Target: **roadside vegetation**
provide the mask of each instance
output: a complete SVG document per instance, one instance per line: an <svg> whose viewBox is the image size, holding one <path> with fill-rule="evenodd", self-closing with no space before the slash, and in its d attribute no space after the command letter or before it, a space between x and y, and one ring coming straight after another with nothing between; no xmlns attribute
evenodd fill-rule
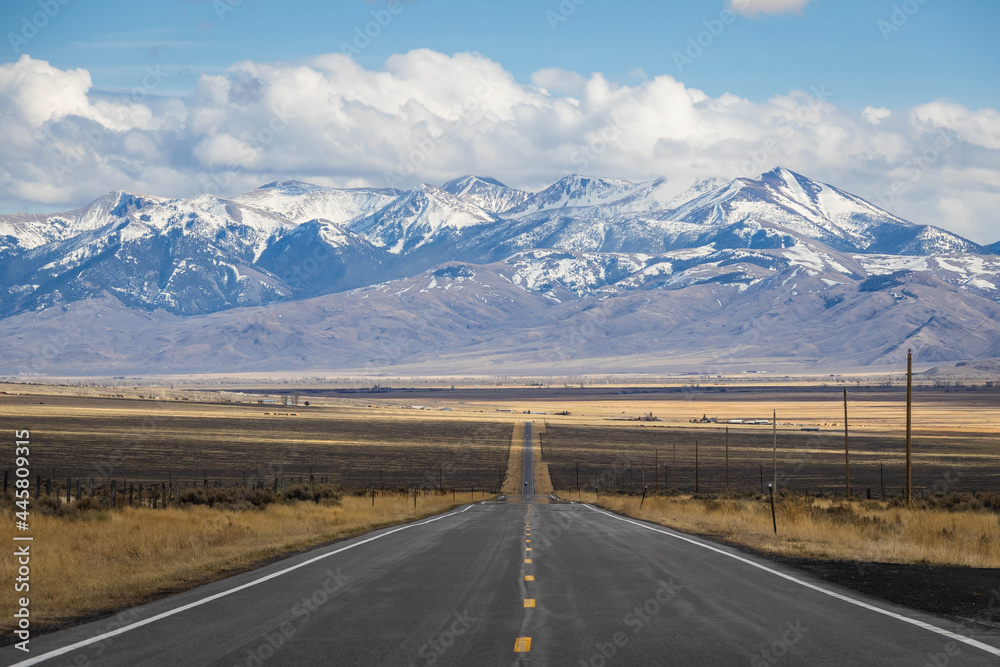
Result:
<svg viewBox="0 0 1000 667"><path fill-rule="evenodd" d="M334 540L435 514L472 500L470 492L419 492L415 509L413 491L379 491L373 504L371 495L349 495L331 484L288 488L278 503L270 490L244 492L240 489L186 489L180 494L179 505L160 510L141 506L102 510L99 499L85 497L79 502L35 506L31 516L32 549L31 608L34 629L64 625L72 621L118 610L258 567L268 561ZM0 559L0 579L12 582L16 574L16 558ZM2 596L4 610L14 609L14 587L7 587ZM0 633L11 637L12 614L4 613ZM7 526L15 525L9 498L3 512Z"/></svg>
<svg viewBox="0 0 1000 667"><path fill-rule="evenodd" d="M574 490L560 492L561 497L582 500L621 514L657 523L688 533L703 535L745 546L761 552L793 557L871 562L902 563L990 568L1000 568L1000 493L973 494L959 493L917 501L909 509L899 500L853 500L784 495L776 503L777 536L774 532L769 500L760 496L734 497L694 497L690 495L652 495L645 498L629 495L601 494L599 500L593 492L579 494Z"/></svg>

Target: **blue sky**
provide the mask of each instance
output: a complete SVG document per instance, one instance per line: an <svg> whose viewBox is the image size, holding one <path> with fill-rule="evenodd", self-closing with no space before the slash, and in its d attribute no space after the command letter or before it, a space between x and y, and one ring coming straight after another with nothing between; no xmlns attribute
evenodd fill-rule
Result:
<svg viewBox="0 0 1000 667"><path fill-rule="evenodd" d="M795 88L824 84L837 92L837 104L860 109L865 106L911 106L943 97L973 108L1000 105L1000 38L1000 3L993 0L909 0L911 4L876 0L811 0L802 11L737 19L715 38L696 61L679 71L672 54L683 51L725 8L723 0L630 1L588 0L579 5L564 0L566 20L554 22L547 10L561 16L559 1L411 0L356 59L368 69L378 69L388 56L424 46L447 54L474 50L500 63L524 84L536 69L559 67L584 74L599 72L624 83L641 76L670 75L715 97L727 91L757 102ZM129 90L143 77L146 64L159 64L175 73L166 92L180 94L190 91L199 73L220 72L239 60L298 62L321 53L337 51L385 5L384 0L293 1L245 0L232 7L208 0L175 0L163 2L70 0L23 50L60 68L89 69L96 89ZM39 11L38 0L6 0L0 10L0 25L17 32L23 18ZM878 20L891 21L895 7L905 8L906 23L884 37ZM5 39L3 61L18 57Z"/></svg>
<svg viewBox="0 0 1000 667"><path fill-rule="evenodd" d="M569 171L639 181L664 176L681 188L693 178L753 176L779 165L846 189L914 222L938 225L985 243L1000 238L1000 71L1000 0L538 0L534 1L356 0L280 2L273 0L3 0L0 11L0 212L68 210L116 188L165 196L234 195L270 181L295 178L334 187L435 185L468 172L491 176L523 189L539 190Z"/></svg>

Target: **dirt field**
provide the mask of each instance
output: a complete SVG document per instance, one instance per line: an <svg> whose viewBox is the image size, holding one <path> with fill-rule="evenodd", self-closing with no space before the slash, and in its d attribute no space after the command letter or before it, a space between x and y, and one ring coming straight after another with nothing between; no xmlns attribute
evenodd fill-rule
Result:
<svg viewBox="0 0 1000 667"><path fill-rule="evenodd" d="M331 408L183 403L140 400L0 395L0 417L13 428L30 430L32 443L31 472L65 486L66 477L147 481L200 482L271 482L275 475L289 482L310 477L339 481L349 487L499 488L506 467L513 422L481 421L441 418L442 413L376 410L356 411Z"/></svg>
<svg viewBox="0 0 1000 667"><path fill-rule="evenodd" d="M654 424L603 427L548 424L543 441L543 455L556 488L576 489L576 468L579 463L580 485L592 490L597 481L602 489L639 493L646 484L651 490L673 488L686 492L695 492L695 441L698 445L698 491L702 493L725 493L725 428L684 429ZM915 437L913 448L913 494L944 494L956 491L1000 491L1000 441L991 433L939 433ZM779 429L777 436L777 473L779 489L800 492L845 493L843 433ZM864 433L850 437L852 495L881 495L883 484L887 495L900 495L905 479L905 438L885 433ZM763 426L729 430L729 466L730 492L760 492L762 469L764 486L773 479L771 427Z"/></svg>
<svg viewBox="0 0 1000 667"><path fill-rule="evenodd" d="M259 405L249 394L185 391L184 395L229 400L239 396L250 404L67 396L70 392L111 393L110 389L3 385L8 392L31 390L29 395L0 394L0 416L15 428L30 428L36 443L33 473L63 481L68 475L155 480L229 480L309 476L342 481L347 486L391 485L499 488L507 462L513 426L529 418L539 423L544 457L556 488L575 488L577 463L583 485L603 477L605 488L620 488L623 464L626 490L639 491L644 484L664 488L666 474L681 490L694 491L694 442L699 441L699 491L725 491L724 427L716 423L689 423L695 418L742 419L778 417L778 487L805 492L843 492L843 385L818 383L760 386L736 382L728 385L647 387L447 387L370 392L327 390L300 394L312 406ZM917 493L1000 490L1000 391L994 387L937 388L918 385L914 398L914 486ZM848 386L853 493L898 494L903 484L905 392L900 386ZM730 490L760 491L762 465L765 484L771 475L771 426L731 425L730 430ZM135 396L170 396L170 390L134 388ZM417 399L426 410L411 409ZM633 421L649 415L658 421Z"/></svg>

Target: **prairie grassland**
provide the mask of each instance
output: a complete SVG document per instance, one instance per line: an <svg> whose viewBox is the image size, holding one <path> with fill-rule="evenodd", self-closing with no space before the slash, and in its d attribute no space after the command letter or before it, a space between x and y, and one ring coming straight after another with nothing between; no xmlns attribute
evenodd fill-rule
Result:
<svg viewBox="0 0 1000 667"><path fill-rule="evenodd" d="M254 405L169 403L121 399L0 395L0 418L31 432L33 472L63 488L66 478L102 481L201 483L271 483L276 475L287 481L313 475L342 483L346 487L392 487L499 488L513 424L482 419L454 420L448 412L372 409L363 414L330 408L290 408Z"/></svg>
<svg viewBox="0 0 1000 667"><path fill-rule="evenodd" d="M543 458L542 445L545 435L546 427L544 423L535 423L533 426L533 440L532 444L533 454L533 480L535 493L541 495L551 494L554 490L550 476L548 464Z"/></svg>
<svg viewBox="0 0 1000 667"><path fill-rule="evenodd" d="M543 452L556 488L575 488L577 464L582 487L592 489L598 483L602 490L640 492L646 484L651 491L673 488L688 493L696 491L695 446L698 442L698 490L702 493L726 493L726 427L714 424L695 431L668 426L597 426L548 423L543 442ZM913 438L913 494L947 495L952 492L1000 492L1000 439L996 434L940 432L931 437L922 434ZM778 429L776 451L777 489L787 491L844 495L845 489L844 433L834 430L817 433ZM860 432L853 431L850 438L850 463L852 494L866 496L869 490L875 497L900 495L905 482L905 437L901 434ZM770 425L729 430L728 441L730 491L735 493L760 492L772 476L772 434Z"/></svg>
<svg viewBox="0 0 1000 667"><path fill-rule="evenodd" d="M373 508L370 497L344 496L339 506L305 502L269 505L263 510L234 511L196 507L159 510L125 508L118 511L82 513L77 519L32 514L31 609L34 629L58 625L73 619L121 609L254 568L272 558L380 527L440 513L454 506L452 494L423 493L414 510L413 494L395 494L377 497ZM0 632L9 637L15 598L12 585L3 590ZM0 579L12 582L16 574L16 558L0 559ZM456 502L470 502L470 493L459 493ZM6 517L8 526L14 525L13 517Z"/></svg>
<svg viewBox="0 0 1000 667"><path fill-rule="evenodd" d="M763 552L793 557L992 568L1000 568L1000 515L989 512L961 511L953 512L942 509L907 509L876 501L853 501L791 497L775 502L778 534L774 535L769 502L759 499L698 499L687 496L647 496L640 509L640 497L601 494L599 502L594 493L583 492L582 499L618 513L653 522L685 532L705 535L744 545ZM576 499L576 490L563 492L563 497Z"/></svg>
<svg viewBox="0 0 1000 667"><path fill-rule="evenodd" d="M779 430L813 426L835 430L842 427L844 417L842 387L803 387L789 387L780 392L768 387L726 387L713 390L662 390L658 392L582 397L567 391L567 398L548 397L518 400L476 401L472 391L467 406L495 407L548 412L544 418L547 423L629 426L639 429L640 422L608 421L638 418L651 412L662 421L643 424L677 426L696 433L701 429L713 429L716 424L696 424L688 420L704 417L723 419L771 418L773 410L777 412ZM973 390L940 390L929 387L917 387L914 392L913 413L915 434L940 431L1000 433L1000 390L980 388ZM905 425L905 389L899 387L889 388L848 387L849 420L852 428L874 433L899 432ZM757 431L760 427L734 426L734 431Z"/></svg>

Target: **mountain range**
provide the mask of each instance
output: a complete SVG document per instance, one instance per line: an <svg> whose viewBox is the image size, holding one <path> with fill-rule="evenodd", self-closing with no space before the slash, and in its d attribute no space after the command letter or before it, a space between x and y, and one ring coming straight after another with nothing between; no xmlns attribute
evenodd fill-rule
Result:
<svg viewBox="0 0 1000 667"><path fill-rule="evenodd" d="M634 182L569 175L537 193L512 188L491 177L464 176L437 187L337 189L295 181L273 182L236 197L169 198L115 191L78 210L55 214L0 215L0 373L90 374L342 370L472 373L569 373L655 370L706 372L763 367L828 369L893 364L911 347L924 362L949 362L1000 356L997 315L1000 292L1000 242L984 247L938 226L914 224L845 191L779 167L753 178Z"/></svg>

